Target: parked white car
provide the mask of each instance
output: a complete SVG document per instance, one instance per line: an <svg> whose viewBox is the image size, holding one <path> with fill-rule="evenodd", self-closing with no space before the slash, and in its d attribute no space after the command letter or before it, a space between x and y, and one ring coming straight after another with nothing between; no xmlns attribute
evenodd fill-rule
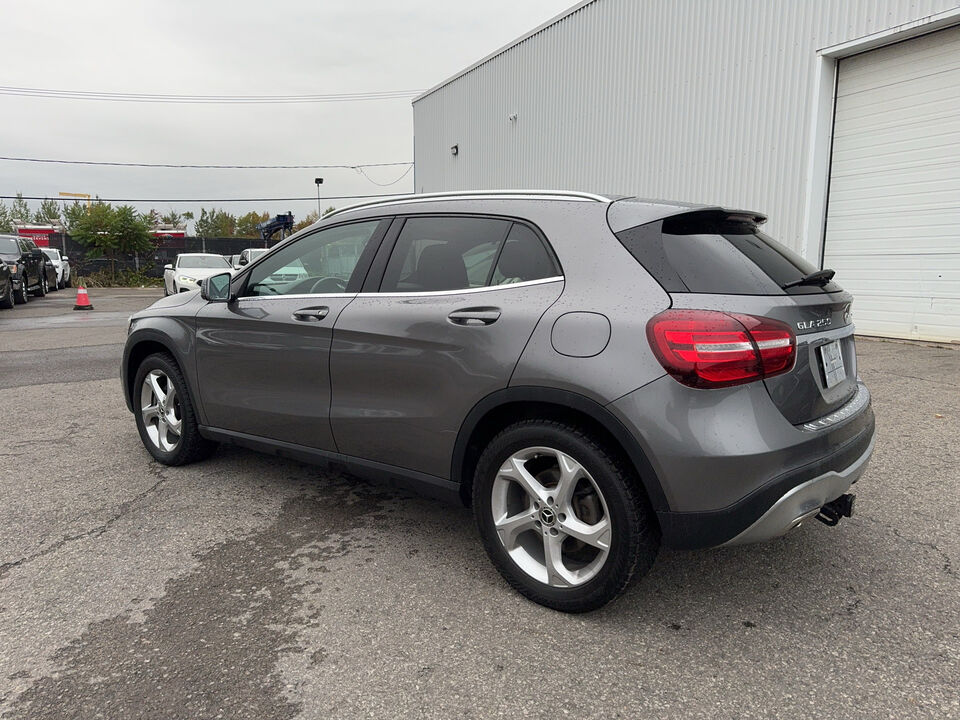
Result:
<svg viewBox="0 0 960 720"><path fill-rule="evenodd" d="M173 264L164 265L164 289L165 295L169 295L199 289L201 281L207 277L224 272L233 272L233 268L224 256L216 254L198 253L180 253Z"/></svg>
<svg viewBox="0 0 960 720"><path fill-rule="evenodd" d="M71 286L71 270L68 257L60 254L59 249L47 247L48 248L41 248L42 251L50 260L57 272L57 290Z"/></svg>
<svg viewBox="0 0 960 720"><path fill-rule="evenodd" d="M265 248L248 248L242 251L234 267L238 269L252 262L267 253L269 249Z"/></svg>

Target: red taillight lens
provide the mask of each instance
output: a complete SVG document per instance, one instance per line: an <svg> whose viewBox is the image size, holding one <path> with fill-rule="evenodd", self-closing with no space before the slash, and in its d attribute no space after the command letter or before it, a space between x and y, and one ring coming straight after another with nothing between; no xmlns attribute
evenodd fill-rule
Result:
<svg viewBox="0 0 960 720"><path fill-rule="evenodd" d="M716 311L671 309L658 314L647 323L647 334L652 350L667 372L680 382L691 387L704 388L724 387L745 383L789 371L793 367L796 353L796 337L788 325L772 319L740 314L729 314Z"/></svg>

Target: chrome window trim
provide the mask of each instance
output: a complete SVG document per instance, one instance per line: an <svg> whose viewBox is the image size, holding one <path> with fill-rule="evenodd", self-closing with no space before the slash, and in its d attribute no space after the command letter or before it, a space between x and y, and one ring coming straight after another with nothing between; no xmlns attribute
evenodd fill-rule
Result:
<svg viewBox="0 0 960 720"><path fill-rule="evenodd" d="M292 299L334 298L351 298L356 297L357 293L325 293L323 294L294 294L258 295L240 296L236 298L237 302L253 300L269 300Z"/></svg>
<svg viewBox="0 0 960 720"><path fill-rule="evenodd" d="M381 293L377 292L310 294L299 294L252 296L242 296L237 298L238 302L248 300L312 299L317 298L389 297L425 297L472 294L507 289L526 287L563 281L565 276L551 276L553 277L521 282L472 288L438 291Z"/></svg>
<svg viewBox="0 0 960 720"><path fill-rule="evenodd" d="M553 277L507 284L439 291L405 292L395 292L385 293L377 292L359 293L358 296L365 297L426 297L471 294L507 289L525 287L557 282L565 280L563 276L553 276Z"/></svg>

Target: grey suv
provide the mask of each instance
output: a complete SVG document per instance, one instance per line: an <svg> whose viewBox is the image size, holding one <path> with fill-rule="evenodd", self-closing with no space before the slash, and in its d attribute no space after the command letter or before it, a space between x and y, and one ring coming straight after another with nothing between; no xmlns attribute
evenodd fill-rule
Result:
<svg viewBox="0 0 960 720"><path fill-rule="evenodd" d="M831 525L853 511L849 488L860 476L873 449L874 422L869 393L857 378L850 295L832 281L832 271L818 270L758 231L764 216L721 208L575 193L505 192L422 195L370 203L331 213L232 276L226 273L205 279L200 291L168 297L132 317L121 369L125 396L147 450L160 462L174 466L203 458L219 441L411 483L471 503L487 553L507 581L522 594L552 608L579 613L602 606L650 568L661 543L674 548L701 548L775 538L815 515Z"/></svg>

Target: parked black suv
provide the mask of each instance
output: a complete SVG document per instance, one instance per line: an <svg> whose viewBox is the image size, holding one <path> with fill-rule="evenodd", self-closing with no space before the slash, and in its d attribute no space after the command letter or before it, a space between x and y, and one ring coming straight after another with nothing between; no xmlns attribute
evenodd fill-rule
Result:
<svg viewBox="0 0 960 720"><path fill-rule="evenodd" d="M37 245L31 239L8 235L0 235L0 258L10 269L13 282L13 291L14 299L17 304L23 304L27 302L29 293L39 297L46 295L45 257Z"/></svg>
<svg viewBox="0 0 960 720"><path fill-rule="evenodd" d="M6 262L0 262L0 308L8 309L13 307L14 303L13 282L11 270Z"/></svg>

